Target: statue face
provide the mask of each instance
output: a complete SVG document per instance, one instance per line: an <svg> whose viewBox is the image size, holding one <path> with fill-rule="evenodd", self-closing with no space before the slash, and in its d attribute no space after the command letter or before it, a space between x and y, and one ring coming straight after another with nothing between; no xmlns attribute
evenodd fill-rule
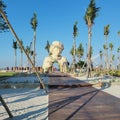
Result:
<svg viewBox="0 0 120 120"><path fill-rule="evenodd" d="M56 47L53 49L52 55L57 57L58 56L59 56L61 52L60 48Z"/></svg>

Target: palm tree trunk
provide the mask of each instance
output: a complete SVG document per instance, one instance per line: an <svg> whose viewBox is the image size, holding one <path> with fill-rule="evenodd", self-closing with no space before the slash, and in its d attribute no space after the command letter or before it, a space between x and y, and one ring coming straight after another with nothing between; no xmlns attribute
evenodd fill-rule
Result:
<svg viewBox="0 0 120 120"><path fill-rule="evenodd" d="M91 51L90 53L91 49L90 51L91 47L91 35L92 35L91 31L91 27L89 25L88 30L88 47L87 60L87 78L91 77Z"/></svg>
<svg viewBox="0 0 120 120"><path fill-rule="evenodd" d="M106 69L106 49L104 49L104 69Z"/></svg>
<svg viewBox="0 0 120 120"><path fill-rule="evenodd" d="M118 60L117 69L120 70L120 56L118 51Z"/></svg>
<svg viewBox="0 0 120 120"><path fill-rule="evenodd" d="M120 70L120 50L118 53L118 70Z"/></svg>
<svg viewBox="0 0 120 120"><path fill-rule="evenodd" d="M35 60L36 52L36 31L34 31L34 38L33 47L34 51L33 58L33 63L35 67L36 58Z"/></svg>
<svg viewBox="0 0 120 120"><path fill-rule="evenodd" d="M75 59L76 51L76 38L74 36L74 57ZM76 63L76 58L75 61Z"/></svg>
<svg viewBox="0 0 120 120"><path fill-rule="evenodd" d="M74 45L73 58L73 71L75 74L76 69L75 71L76 67L75 69L76 60L76 56L75 58L76 52L76 37L74 37L73 45Z"/></svg>
<svg viewBox="0 0 120 120"><path fill-rule="evenodd" d="M113 66L112 62L113 64L112 55L112 49L110 52L110 61L109 68L111 69Z"/></svg>
<svg viewBox="0 0 120 120"><path fill-rule="evenodd" d="M21 51L21 69L22 71L23 63L23 55Z"/></svg>
<svg viewBox="0 0 120 120"><path fill-rule="evenodd" d="M102 64L102 55L100 58L100 68L101 70L103 65Z"/></svg>
<svg viewBox="0 0 120 120"><path fill-rule="evenodd" d="M15 56L14 60L15 58L15 71L17 67L17 56L16 49L14 49Z"/></svg>
<svg viewBox="0 0 120 120"><path fill-rule="evenodd" d="M106 69L109 69L109 65L108 56L108 46L107 42L108 36L106 34L105 38L106 36L106 44L105 42L106 46Z"/></svg>

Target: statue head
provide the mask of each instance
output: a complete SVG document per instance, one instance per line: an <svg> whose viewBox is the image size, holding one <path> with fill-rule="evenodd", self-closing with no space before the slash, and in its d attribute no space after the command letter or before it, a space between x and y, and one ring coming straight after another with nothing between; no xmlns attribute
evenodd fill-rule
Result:
<svg viewBox="0 0 120 120"><path fill-rule="evenodd" d="M58 41L54 41L50 46L50 49L49 50L51 55L56 56L56 57L60 55L62 52L64 48L63 44L62 43Z"/></svg>

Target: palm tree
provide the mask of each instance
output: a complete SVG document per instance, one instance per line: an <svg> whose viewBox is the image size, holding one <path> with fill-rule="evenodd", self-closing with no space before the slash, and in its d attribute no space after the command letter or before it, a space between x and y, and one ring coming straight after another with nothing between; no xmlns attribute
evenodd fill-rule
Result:
<svg viewBox="0 0 120 120"><path fill-rule="evenodd" d="M45 48L49 54L49 50L50 46L48 39L47 42L47 43L45 47Z"/></svg>
<svg viewBox="0 0 120 120"><path fill-rule="evenodd" d="M38 24L37 17L36 13L34 13L32 18L31 19L30 23L32 27L33 31L34 29L34 33L33 46L33 52L34 50L33 59L33 63L35 67L35 63L36 49L36 29Z"/></svg>
<svg viewBox="0 0 120 120"><path fill-rule="evenodd" d="M21 50L22 48L24 52L32 65L32 67L33 67L38 78L40 82L40 87L42 88L47 92L48 92L43 81L43 79L42 79L37 71L37 70L34 65L32 61L26 52L25 48L23 47L25 46L22 46L18 37L13 28L8 20L6 15L5 14L0 7L0 13L4 19L8 26L11 32L16 39L21 48Z"/></svg>
<svg viewBox="0 0 120 120"><path fill-rule="evenodd" d="M32 47L32 43L31 41L29 46L26 46L26 52L30 58L33 57L33 52ZM28 58L28 65L30 68L30 63Z"/></svg>
<svg viewBox="0 0 120 120"><path fill-rule="evenodd" d="M105 69L107 64L106 61L106 47L107 49L106 44L103 45L104 53L104 63L105 63L104 67Z"/></svg>
<svg viewBox="0 0 120 120"><path fill-rule="evenodd" d="M91 0L90 3L91 4L89 4L84 17L86 23L88 27L88 46L87 61L87 77L90 77L91 69L91 58L90 51L91 43L91 39L92 35L91 28L94 23L94 20L98 14L96 13L98 12L100 8L96 7L95 1L93 0Z"/></svg>
<svg viewBox="0 0 120 120"><path fill-rule="evenodd" d="M100 57L100 68L102 68L102 56L103 54L101 50L99 51Z"/></svg>
<svg viewBox="0 0 120 120"><path fill-rule="evenodd" d="M14 50L14 66L16 70L17 64L17 51L16 53L17 47L17 41L14 41L13 39L13 46L12 46Z"/></svg>
<svg viewBox="0 0 120 120"><path fill-rule="evenodd" d="M30 57L31 52L30 47L31 46L26 46L26 52L29 57ZM27 67L30 67L29 60L27 60Z"/></svg>
<svg viewBox="0 0 120 120"><path fill-rule="evenodd" d="M113 53L112 58L112 66L114 69L113 61L114 63L115 56Z"/></svg>
<svg viewBox="0 0 120 120"><path fill-rule="evenodd" d="M4 18L0 13L0 32L4 32L8 30L9 28L7 24L4 20ZM4 100L0 94L0 100L3 106L7 112L10 118L11 118L14 116L11 114L11 110L10 112L9 108L6 104ZM0 11L2 11L2 12L6 17L6 13L5 10L6 6L2 0L0 0Z"/></svg>
<svg viewBox="0 0 120 120"><path fill-rule="evenodd" d="M118 31L118 35L120 36L120 31Z"/></svg>
<svg viewBox="0 0 120 120"><path fill-rule="evenodd" d="M75 65L73 65L74 57L74 47L73 45L70 51L70 53L72 57L72 61L71 68L72 72L74 72L74 69Z"/></svg>
<svg viewBox="0 0 120 120"><path fill-rule="evenodd" d="M23 66L23 48L22 50L19 44L18 43L19 50L20 48L21 58L20 64L21 66L21 70ZM21 45L23 45L23 41L22 40L20 41Z"/></svg>
<svg viewBox="0 0 120 120"><path fill-rule="evenodd" d="M120 47L119 46L117 50L118 54L118 63L117 68L120 69L120 54L119 56L120 51ZM120 37L120 29L118 32L118 36ZM119 45L119 42L118 43Z"/></svg>
<svg viewBox="0 0 120 120"><path fill-rule="evenodd" d="M90 50L90 57L92 57L93 53L93 47L91 45Z"/></svg>
<svg viewBox="0 0 120 120"><path fill-rule="evenodd" d="M74 23L73 30L73 36L74 40L73 41L73 47L74 45L73 49L74 47L73 58L73 68L74 66L73 70L75 73L75 68L76 60L75 55L76 57L76 38L78 34L78 30L77 26L78 22L77 21Z"/></svg>
<svg viewBox="0 0 120 120"><path fill-rule="evenodd" d="M72 47L72 50L71 48L70 53L72 56L73 58L74 52L74 47Z"/></svg>
<svg viewBox="0 0 120 120"><path fill-rule="evenodd" d="M120 47L118 47L117 51L118 55L117 60L118 58L117 69L120 69Z"/></svg>
<svg viewBox="0 0 120 120"><path fill-rule="evenodd" d="M112 43L109 43L110 53L110 66L109 66L111 69L112 65L112 55L113 57L112 53L113 47L114 47Z"/></svg>
<svg viewBox="0 0 120 120"><path fill-rule="evenodd" d="M29 54L33 59L34 62L34 56L33 58L34 54L34 51L32 49L32 42L30 42L29 49L30 49Z"/></svg>
<svg viewBox="0 0 120 120"><path fill-rule="evenodd" d="M8 26L4 20L4 19L0 13L0 32L3 32L8 31L9 27ZM2 0L0 0L0 8L4 13L6 16L6 10L5 12L6 6Z"/></svg>
<svg viewBox="0 0 120 120"><path fill-rule="evenodd" d="M78 48L77 49L76 53L79 60L79 62L84 53L84 49L82 45L82 43L80 43Z"/></svg>
<svg viewBox="0 0 120 120"><path fill-rule="evenodd" d="M105 38L106 42L105 40L106 47L105 52L106 50L106 69L109 69L109 65L108 56L108 46L107 42L108 38L109 30L110 25L109 24L105 26L104 29L104 34Z"/></svg>

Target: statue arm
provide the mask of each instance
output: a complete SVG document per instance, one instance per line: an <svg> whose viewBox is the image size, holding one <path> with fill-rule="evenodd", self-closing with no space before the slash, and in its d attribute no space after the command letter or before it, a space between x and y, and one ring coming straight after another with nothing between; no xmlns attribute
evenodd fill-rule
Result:
<svg viewBox="0 0 120 120"><path fill-rule="evenodd" d="M44 71L45 73L48 69L49 68L52 66L52 62L49 57L47 57L44 59L43 66Z"/></svg>

